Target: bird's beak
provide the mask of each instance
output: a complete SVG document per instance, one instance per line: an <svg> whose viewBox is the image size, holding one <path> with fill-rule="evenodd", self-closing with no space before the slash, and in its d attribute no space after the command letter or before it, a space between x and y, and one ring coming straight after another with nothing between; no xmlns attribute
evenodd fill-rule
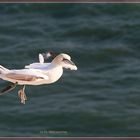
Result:
<svg viewBox="0 0 140 140"><path fill-rule="evenodd" d="M70 69L73 70L77 70L77 66L74 64L75 63L70 60L66 59L62 60L65 62L63 63L70 64L71 65Z"/></svg>

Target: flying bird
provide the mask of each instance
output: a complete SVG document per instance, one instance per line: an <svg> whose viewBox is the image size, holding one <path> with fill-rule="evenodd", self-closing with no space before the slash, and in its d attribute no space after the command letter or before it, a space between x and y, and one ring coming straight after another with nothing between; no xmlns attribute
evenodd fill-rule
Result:
<svg viewBox="0 0 140 140"><path fill-rule="evenodd" d="M25 104L25 102L27 99L27 97L25 93L25 86L28 85L35 85L50 84L55 82L62 76L63 72L63 68L69 69L72 70L77 70L77 66L71 61L71 57L67 54L63 53L57 54L59 53L50 52L46 52L48 53L40 53L39 56L39 61L38 63L34 63L27 65L26 65L24 69L12 69L10 70L0 65L0 78L6 81L8 81L12 83L7 87L2 90L1 89L0 95L2 95L14 89L17 85L21 85L22 87L18 92L18 94L20 98L21 103ZM49 59L51 57L54 59L49 63L45 63L45 60Z"/></svg>

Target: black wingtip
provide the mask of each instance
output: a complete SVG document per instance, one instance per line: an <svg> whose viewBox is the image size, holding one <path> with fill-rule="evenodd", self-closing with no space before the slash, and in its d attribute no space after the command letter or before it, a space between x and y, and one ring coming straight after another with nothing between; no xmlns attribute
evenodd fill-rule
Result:
<svg viewBox="0 0 140 140"><path fill-rule="evenodd" d="M15 88L17 84L13 84L11 85L10 85L6 87L0 91L0 95L2 95L9 92Z"/></svg>
<svg viewBox="0 0 140 140"><path fill-rule="evenodd" d="M58 54L58 53L51 51L47 51L49 52L43 53L42 54L45 60L48 60L50 58L54 59Z"/></svg>

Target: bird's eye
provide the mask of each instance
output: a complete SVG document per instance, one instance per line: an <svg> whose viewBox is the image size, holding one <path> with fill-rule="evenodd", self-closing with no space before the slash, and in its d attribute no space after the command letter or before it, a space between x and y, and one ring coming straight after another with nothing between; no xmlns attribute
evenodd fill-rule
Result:
<svg viewBox="0 0 140 140"><path fill-rule="evenodd" d="M69 59L63 58L63 61L65 61Z"/></svg>

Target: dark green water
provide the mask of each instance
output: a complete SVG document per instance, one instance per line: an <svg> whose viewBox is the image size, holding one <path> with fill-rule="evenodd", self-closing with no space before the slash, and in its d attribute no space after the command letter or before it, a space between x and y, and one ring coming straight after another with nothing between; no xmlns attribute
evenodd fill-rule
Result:
<svg viewBox="0 0 140 140"><path fill-rule="evenodd" d="M47 137L98 136L140 136L140 4L58 4L49 4L0 4L0 64L10 69L19 69L30 63L38 61L38 53L45 52L49 50L61 52L69 54L78 67L78 71L73 71L65 70L63 75L59 81L51 85L35 86L28 86L26 89L28 100L24 106L20 104L17 94L18 88L10 93L0 97L0 136L24 136ZM7 82L0 80L0 88L8 84Z"/></svg>

